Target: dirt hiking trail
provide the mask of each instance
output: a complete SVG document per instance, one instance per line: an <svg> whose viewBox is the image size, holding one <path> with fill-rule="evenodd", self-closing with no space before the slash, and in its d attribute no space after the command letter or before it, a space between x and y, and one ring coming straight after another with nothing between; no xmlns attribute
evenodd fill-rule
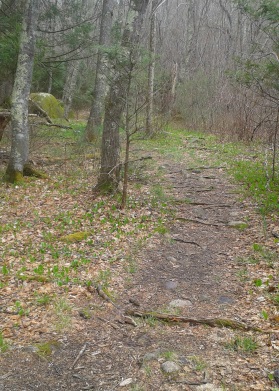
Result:
<svg viewBox="0 0 279 391"><path fill-rule="evenodd" d="M206 390L217 391L226 390L230 391L273 390L277 385L267 377L278 365L278 352L274 347L278 338L276 331L265 333L243 329L237 325L267 328L259 315L267 306L261 294L249 293L241 266L236 260L251 248L251 244L262 241L263 237L260 221L251 202L240 202L236 186L230 182L224 168L202 165L189 170L188 154L179 163L163 157L155 150L152 157L157 163L163 185L172 205L166 231L156 233L136 253L136 270L128 274L124 284L115 284L116 299L112 302L99 285L99 292L92 287L77 307L94 306L94 315L89 318L83 313L76 311L76 316L80 329L73 328L58 338L50 333L42 336L42 340L49 341L51 354L39 355L32 344L16 347L1 355L0 390L6 391L57 390L79 391L84 390L109 391L115 390L154 391L197 391ZM194 321L184 322L180 318L202 320L232 320L231 324L199 324ZM168 322L158 319L159 314L165 314ZM202 151L201 160L206 152Z"/></svg>

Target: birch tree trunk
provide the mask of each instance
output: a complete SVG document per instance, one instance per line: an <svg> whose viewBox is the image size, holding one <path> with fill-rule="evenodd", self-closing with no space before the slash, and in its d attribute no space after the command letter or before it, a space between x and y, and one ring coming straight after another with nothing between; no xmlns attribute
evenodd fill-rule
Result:
<svg viewBox="0 0 279 391"><path fill-rule="evenodd" d="M117 190L119 182L120 160L120 149L119 130L124 109L128 98L128 93L131 73L136 62L137 52L137 48L140 38L140 33L143 23L149 0L133 0L133 11L135 15L130 28L129 24L124 31L121 45L123 50L121 58L115 70L115 77L110 89L106 102L102 141L101 156L101 167L96 190L103 192L112 192Z"/></svg>
<svg viewBox="0 0 279 391"><path fill-rule="evenodd" d="M103 4L101 22L99 40L99 46L97 58L96 74L95 79L95 83L93 93L93 99L91 108L85 132L85 139L90 142L95 141L98 137L99 132L102 121L102 115L104 108L104 102L106 93L107 85L106 79L107 71L107 57L104 51L105 47L109 44L112 25L113 4L114 4L113 0L103 0Z"/></svg>
<svg viewBox="0 0 279 391"><path fill-rule="evenodd" d="M7 181L13 183L21 180L23 176L23 172L24 166L28 159L29 151L29 139L28 116L28 101L32 79L36 39L35 33L39 12L40 4L40 0L26 0L24 14L22 24L22 30L20 40L20 46L15 79L12 96L11 116L12 138L11 153L5 176Z"/></svg>

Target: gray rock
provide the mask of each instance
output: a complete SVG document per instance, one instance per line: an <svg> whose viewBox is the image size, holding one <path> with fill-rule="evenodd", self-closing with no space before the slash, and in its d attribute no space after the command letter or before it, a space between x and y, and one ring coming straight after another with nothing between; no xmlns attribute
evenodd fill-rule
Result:
<svg viewBox="0 0 279 391"><path fill-rule="evenodd" d="M166 259L167 261L175 263L177 262L177 259L175 257L171 256L167 256Z"/></svg>
<svg viewBox="0 0 279 391"><path fill-rule="evenodd" d="M123 380L119 385L120 387L124 387L133 383L133 379L131 378L130 378Z"/></svg>
<svg viewBox="0 0 279 391"><path fill-rule="evenodd" d="M243 229L247 228L248 226L247 222L243 221L239 221L241 220L237 221L230 221L228 224L228 226L232 228Z"/></svg>
<svg viewBox="0 0 279 391"><path fill-rule="evenodd" d="M223 391L221 390L223 389L219 388L213 384L206 384L204 385L198 386L196 390L199 391Z"/></svg>
<svg viewBox="0 0 279 391"><path fill-rule="evenodd" d="M157 350L157 351L146 353L143 357L143 361L148 361L157 360L159 358L160 354L160 350Z"/></svg>
<svg viewBox="0 0 279 391"><path fill-rule="evenodd" d="M275 369L274 374L273 372L274 379L278 385L279 383L279 369Z"/></svg>
<svg viewBox="0 0 279 391"><path fill-rule="evenodd" d="M226 296L220 296L218 302L221 304L231 304L235 301L231 298Z"/></svg>
<svg viewBox="0 0 279 391"><path fill-rule="evenodd" d="M202 294L199 298L200 301L203 302L210 302L211 300L211 296L210 296L206 294Z"/></svg>
<svg viewBox="0 0 279 391"><path fill-rule="evenodd" d="M161 366L162 371L166 373L172 373L177 372L181 369L179 365L172 361L165 361Z"/></svg>
<svg viewBox="0 0 279 391"><path fill-rule="evenodd" d="M188 307L192 305L192 302L189 300L176 299L176 300L171 301L169 304L169 306L177 308L183 308Z"/></svg>
<svg viewBox="0 0 279 391"><path fill-rule="evenodd" d="M176 281L167 281L165 284L166 289L171 290L173 290L177 288L178 284L178 282Z"/></svg>

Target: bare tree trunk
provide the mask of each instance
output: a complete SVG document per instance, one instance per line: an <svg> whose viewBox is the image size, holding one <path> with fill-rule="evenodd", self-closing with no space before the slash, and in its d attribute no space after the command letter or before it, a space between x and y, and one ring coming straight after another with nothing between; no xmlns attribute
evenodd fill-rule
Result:
<svg viewBox="0 0 279 391"><path fill-rule="evenodd" d="M174 62L173 64L171 78L170 84L169 99L169 104L168 113L169 119L171 118L173 111L175 100L176 92L177 78L178 70L178 66L177 62Z"/></svg>
<svg viewBox="0 0 279 391"><path fill-rule="evenodd" d="M153 118L153 106L154 88L155 66L155 49L156 41L155 43L156 37L156 16L155 9L157 1L153 0L152 3L152 8L150 20L150 27L149 46L150 60L148 70L148 83L147 106L146 129L147 135L151 136L153 132L152 126Z"/></svg>
<svg viewBox="0 0 279 391"><path fill-rule="evenodd" d="M85 139L90 142L95 141L98 137L100 127L102 123L102 115L104 107L104 101L106 93L107 85L106 79L107 69L107 57L104 51L105 46L109 45L112 22L113 0L103 0L102 16L101 21L99 40L99 46L97 60L96 72L94 89L93 94L93 100L90 113L87 124L85 132Z"/></svg>
<svg viewBox="0 0 279 391"><path fill-rule="evenodd" d="M105 192L112 192L117 190L119 181L120 159L120 151L119 130L122 116L127 99L130 81L130 76L136 61L137 44L140 38L140 33L149 0L143 0L139 2L134 0L134 6L133 10L137 12L133 20L132 25L132 32L128 25L123 33L122 44L123 52L121 58L115 71L115 78L110 88L110 91L106 102L101 154L101 168L96 189Z"/></svg>
<svg viewBox="0 0 279 391"><path fill-rule="evenodd" d="M40 0L26 0L25 7L25 11L22 23L22 30L20 40L20 46L16 73L12 96L11 118L12 136L12 141L10 158L5 176L6 180L13 183L22 180L24 164L27 162L29 153L29 140L28 117L28 102L32 80L34 57L36 41L35 31L39 13L39 6Z"/></svg>
<svg viewBox="0 0 279 391"><path fill-rule="evenodd" d="M111 192L117 189L119 178L119 166L120 146L119 129L122 113L124 108L123 83L123 75L120 75L110 89L109 95L107 97L105 107L105 115L103 129L101 152L101 165L100 174L98 180L97 189L105 193Z"/></svg>
<svg viewBox="0 0 279 391"><path fill-rule="evenodd" d="M78 61L73 61L69 62L67 69L67 75L66 80L63 91L63 95L62 99L64 104L64 116L67 120L72 106L73 98L75 90L77 84L78 76L81 64L81 60L76 60Z"/></svg>

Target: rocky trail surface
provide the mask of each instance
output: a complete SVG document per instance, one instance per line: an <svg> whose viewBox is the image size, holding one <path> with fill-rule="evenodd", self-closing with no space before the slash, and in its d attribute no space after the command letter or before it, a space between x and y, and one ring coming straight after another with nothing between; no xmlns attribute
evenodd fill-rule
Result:
<svg viewBox="0 0 279 391"><path fill-rule="evenodd" d="M276 325L264 322L260 315L267 305L266 300L260 293L248 290L242 266L236 261L255 243L264 240L259 218L254 211L253 204L240 202L234 184L230 183L223 167L203 167L189 168L187 157L179 163L161 158L157 152L157 158L163 183L172 206L168 219L167 229L154 235L136 254L137 266L128 274L124 284L116 286L116 297L113 301L100 287L91 287L78 307L90 306L95 309L92 317L80 312L75 315L81 325L78 330L74 327L62 336L43 335L50 348L50 354L39 354L32 344L17 347L1 355L0 390L6 391L57 390L79 391L84 390L109 391L116 390L153 391L203 391L232 391L269 390L276 389L276 384L268 375L278 367L278 337ZM268 330L273 329L269 332L257 332L253 328ZM160 319L163 313L166 319Z"/></svg>

